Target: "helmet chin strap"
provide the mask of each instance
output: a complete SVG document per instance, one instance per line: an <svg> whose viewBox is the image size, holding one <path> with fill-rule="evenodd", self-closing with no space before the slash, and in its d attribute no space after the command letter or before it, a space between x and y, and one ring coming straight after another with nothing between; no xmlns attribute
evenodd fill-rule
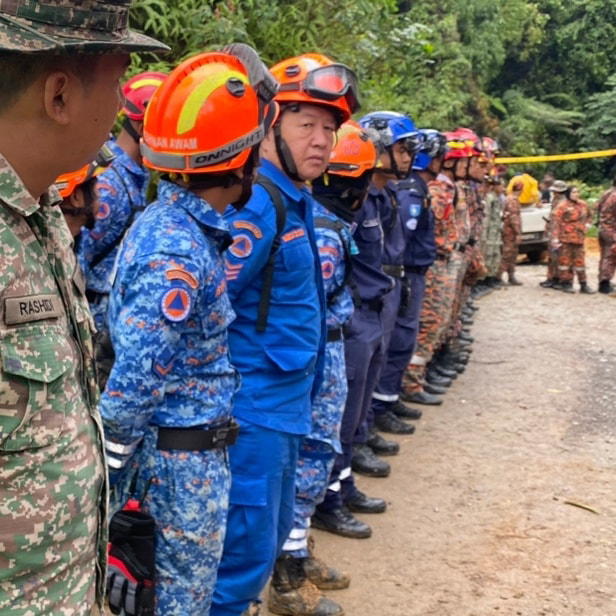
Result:
<svg viewBox="0 0 616 616"><path fill-rule="evenodd" d="M297 182L304 182L304 179L300 177L297 167L287 143L281 135L280 121L277 121L273 128L274 134L276 151L284 172L293 180Z"/></svg>
<svg viewBox="0 0 616 616"><path fill-rule="evenodd" d="M122 123L122 127L133 139L137 144L139 144L141 136L135 128L128 116L125 116Z"/></svg>

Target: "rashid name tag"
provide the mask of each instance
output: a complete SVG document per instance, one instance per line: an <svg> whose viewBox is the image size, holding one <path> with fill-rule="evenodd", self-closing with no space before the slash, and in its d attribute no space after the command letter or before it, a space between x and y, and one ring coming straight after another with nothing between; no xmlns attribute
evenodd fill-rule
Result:
<svg viewBox="0 0 616 616"><path fill-rule="evenodd" d="M52 294L42 294L19 297L11 297L5 298L5 313L4 320L6 325L13 325L60 317L63 313L62 311L60 298L56 295Z"/></svg>

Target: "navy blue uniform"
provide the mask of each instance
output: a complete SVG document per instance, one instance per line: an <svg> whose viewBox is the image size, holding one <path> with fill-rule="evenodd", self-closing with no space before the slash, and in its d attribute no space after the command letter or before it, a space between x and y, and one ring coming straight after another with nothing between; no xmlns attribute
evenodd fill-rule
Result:
<svg viewBox="0 0 616 616"><path fill-rule="evenodd" d="M351 467L352 446L355 441L366 442L367 434L362 427L366 422L372 391L375 385L378 367L382 360L382 346L383 330L382 311L385 299L394 288L394 280L382 271L384 237L380 214L380 202L387 199L387 194L372 187L354 223L353 237L359 253L352 258L352 283L361 301L345 329L345 355L347 370L348 394L342 421L341 432L342 454L336 458L329 488L324 503L320 506L324 511L340 507L342 498L351 494L354 489Z"/></svg>
<svg viewBox="0 0 616 616"><path fill-rule="evenodd" d="M396 193L399 205L398 212L405 239L405 244L402 256L405 274L402 302L398 311L393 317L391 325L393 332L387 340L386 358L382 368L377 386L373 394L373 404L372 408L375 413L383 412L398 399L403 373L412 355L418 332L419 322L425 287L425 273L436 257L436 246L434 236L434 216L429 206L428 187L418 174L414 173L409 179L398 183Z"/></svg>

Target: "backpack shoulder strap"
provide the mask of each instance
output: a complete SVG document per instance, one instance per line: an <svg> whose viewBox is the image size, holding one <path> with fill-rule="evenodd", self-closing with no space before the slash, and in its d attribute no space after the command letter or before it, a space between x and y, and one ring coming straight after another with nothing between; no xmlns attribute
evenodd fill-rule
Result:
<svg viewBox="0 0 616 616"><path fill-rule="evenodd" d="M276 233L271 246L269 256L263 272L263 285L258 310L256 330L261 333L266 330L269 313L273 280L275 258L281 243L281 236L286 224L286 208L284 204L278 187L268 178L260 174L256 178L256 183L262 186L268 194L273 204L276 211Z"/></svg>

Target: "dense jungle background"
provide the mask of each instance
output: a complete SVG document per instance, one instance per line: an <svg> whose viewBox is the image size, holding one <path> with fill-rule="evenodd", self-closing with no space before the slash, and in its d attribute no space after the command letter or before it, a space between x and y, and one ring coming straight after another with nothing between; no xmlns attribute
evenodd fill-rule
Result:
<svg viewBox="0 0 616 616"><path fill-rule="evenodd" d="M185 57L236 40L254 45L268 64L305 51L320 51L354 68L361 81L364 112L383 108L409 113L420 126L448 130L463 124L498 139L505 155L551 154L610 148L616 144L616 0L439 0L318 0L137 0L132 16L134 25L171 45L173 52L166 57L135 57L133 71L151 68L169 68ZM536 178L549 169L564 179L577 179L594 186L604 183L614 174L615 158L600 158L587 161L532 166Z"/></svg>

